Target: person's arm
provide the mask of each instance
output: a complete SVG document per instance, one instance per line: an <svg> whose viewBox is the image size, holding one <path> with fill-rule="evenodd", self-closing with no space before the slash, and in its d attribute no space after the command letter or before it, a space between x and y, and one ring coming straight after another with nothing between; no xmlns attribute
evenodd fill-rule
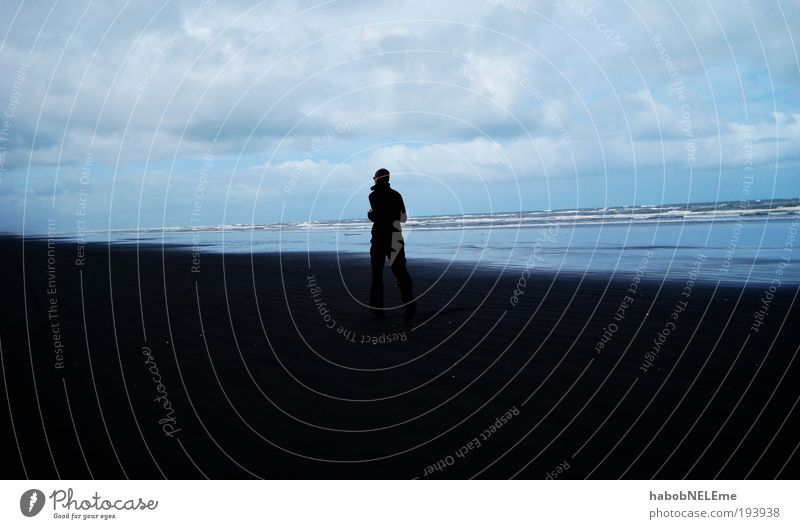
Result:
<svg viewBox="0 0 800 529"><path fill-rule="evenodd" d="M407 220L407 215L405 206L401 195L400 197L400 219L399 219L401 223L405 223Z"/></svg>
<svg viewBox="0 0 800 529"><path fill-rule="evenodd" d="M376 218L375 212L373 211L372 204L372 199L373 198L369 197L370 207L367 214L368 218L373 222L375 222Z"/></svg>

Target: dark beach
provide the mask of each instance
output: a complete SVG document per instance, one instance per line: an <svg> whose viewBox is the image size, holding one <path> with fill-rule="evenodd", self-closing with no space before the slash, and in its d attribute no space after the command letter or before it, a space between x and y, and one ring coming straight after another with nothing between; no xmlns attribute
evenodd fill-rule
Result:
<svg viewBox="0 0 800 529"><path fill-rule="evenodd" d="M771 293L766 285L718 285L701 265L695 278L663 283L629 269L611 276L555 274L532 269L520 284L520 270L478 269L436 261L408 260L420 306L416 321L406 325L399 309L379 321L365 308L369 279L369 259L328 253L236 254L202 253L194 258L191 249L95 244L81 249L71 242L25 241L11 237L0 240L5 291L0 338L2 347L4 478L448 478L580 479L585 478L799 478L798 455L798 285L784 284ZM387 304L400 302L387 266ZM772 297L764 312L765 291Z"/></svg>

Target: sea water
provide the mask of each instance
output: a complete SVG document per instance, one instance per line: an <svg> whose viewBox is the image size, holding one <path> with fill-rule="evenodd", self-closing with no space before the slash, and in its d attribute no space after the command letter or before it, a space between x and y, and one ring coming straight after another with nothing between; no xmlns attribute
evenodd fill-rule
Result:
<svg viewBox="0 0 800 529"><path fill-rule="evenodd" d="M727 203L507 213L433 216L412 218L403 226L407 256L412 266L415 259L429 259L470 264L482 267L555 271L570 273L625 274L636 269L644 256L648 256L648 276L678 279L689 273L694 262L702 255L705 259L700 280L743 283L768 283L777 279L784 283L800 283L800 241L796 240L800 219L800 201L794 199L760 203L743 211L737 204ZM126 230L91 234L87 239L122 244L165 245L199 252L336 252L368 256L371 224L365 220L308 221L309 222Z"/></svg>

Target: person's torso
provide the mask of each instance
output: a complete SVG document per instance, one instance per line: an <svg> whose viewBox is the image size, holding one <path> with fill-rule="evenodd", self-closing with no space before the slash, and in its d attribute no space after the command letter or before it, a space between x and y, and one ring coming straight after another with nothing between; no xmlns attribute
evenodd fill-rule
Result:
<svg viewBox="0 0 800 529"><path fill-rule="evenodd" d="M395 231L401 231L400 219L401 219L403 207L402 196L395 189L387 188L374 190L369 196L370 205L373 211L373 219L372 234L390 234Z"/></svg>

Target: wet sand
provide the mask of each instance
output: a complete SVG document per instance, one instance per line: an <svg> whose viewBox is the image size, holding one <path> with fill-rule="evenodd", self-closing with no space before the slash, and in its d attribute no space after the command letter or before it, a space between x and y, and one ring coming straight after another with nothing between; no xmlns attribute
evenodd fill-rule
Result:
<svg viewBox="0 0 800 529"><path fill-rule="evenodd" d="M369 258L329 254L198 254L184 248L89 245L82 260L77 245L5 238L0 241L5 292L1 330L3 442L7 449L3 478L474 478L798 478L798 326L797 285L780 285L764 311L765 284L749 287L716 284L713 271L699 266L697 278L663 283L631 270L608 276L543 273L533 268L521 283L521 272L417 260L409 248L409 268L420 303L416 321L406 324L399 308L380 321L365 308L369 283ZM387 306L399 303L399 293L386 267Z"/></svg>

